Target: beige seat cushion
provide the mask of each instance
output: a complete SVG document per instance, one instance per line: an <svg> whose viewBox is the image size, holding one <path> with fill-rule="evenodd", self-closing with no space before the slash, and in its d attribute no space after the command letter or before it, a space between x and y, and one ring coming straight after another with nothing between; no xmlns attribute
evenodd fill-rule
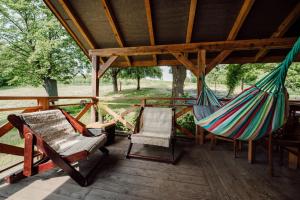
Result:
<svg viewBox="0 0 300 200"><path fill-rule="evenodd" d="M154 145L158 146L169 147L172 135L172 118L173 112L171 108L165 108L145 107L143 113L142 118L141 120L143 125L139 133L131 135L131 142L133 143L144 144Z"/></svg>
<svg viewBox="0 0 300 200"><path fill-rule="evenodd" d="M57 109L58 110L51 110L29 113L21 114L19 115L32 130L38 135L51 147L61 155L66 156L82 151L88 151L89 153L93 152L102 146L103 146L106 141L106 135L104 134L94 137L87 137L80 134L76 132L72 126L61 111Z"/></svg>

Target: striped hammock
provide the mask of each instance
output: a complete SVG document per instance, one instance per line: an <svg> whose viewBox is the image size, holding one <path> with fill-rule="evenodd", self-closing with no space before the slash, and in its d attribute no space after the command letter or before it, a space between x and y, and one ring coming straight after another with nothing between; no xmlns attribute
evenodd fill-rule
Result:
<svg viewBox="0 0 300 200"><path fill-rule="evenodd" d="M288 96L286 89L284 85L288 70L293 61L300 51L300 36L295 44L281 64L271 72L259 81L253 86L245 90L240 94L225 105L212 114L196 122L199 125L211 133L233 139L242 140L255 140L259 139L267 134L272 133L284 125L288 110L287 106Z"/></svg>
<svg viewBox="0 0 300 200"><path fill-rule="evenodd" d="M202 119L210 115L220 108L222 105L219 101L218 99L213 92L208 86L205 81L205 76L203 73L200 77L200 78L202 85L202 89L200 94L197 100L196 105L193 106L194 119L196 123Z"/></svg>

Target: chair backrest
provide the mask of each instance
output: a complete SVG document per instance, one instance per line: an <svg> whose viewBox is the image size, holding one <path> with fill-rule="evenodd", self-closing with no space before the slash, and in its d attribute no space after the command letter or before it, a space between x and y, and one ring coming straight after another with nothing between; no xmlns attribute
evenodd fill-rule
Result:
<svg viewBox="0 0 300 200"><path fill-rule="evenodd" d="M32 130L39 136L48 144L53 148L55 149L59 147L59 143L70 140L78 135L61 110L55 109L57 110L50 110L28 113L20 114L18 115L30 128Z"/></svg>
<svg viewBox="0 0 300 200"><path fill-rule="evenodd" d="M141 130L149 132L171 133L173 124L172 119L173 121L173 112L172 108L165 108L149 107L145 107L143 112L142 119L142 128Z"/></svg>

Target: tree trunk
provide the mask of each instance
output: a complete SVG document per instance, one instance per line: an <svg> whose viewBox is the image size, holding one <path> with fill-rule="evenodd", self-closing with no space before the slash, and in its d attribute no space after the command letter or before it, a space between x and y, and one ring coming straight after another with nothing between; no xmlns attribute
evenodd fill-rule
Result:
<svg viewBox="0 0 300 200"><path fill-rule="evenodd" d="M53 79L49 78L45 78L44 81L43 86L46 91L46 92L48 95L49 96L58 96L57 81Z"/></svg>
<svg viewBox="0 0 300 200"><path fill-rule="evenodd" d="M243 92L244 88L244 81L242 77L241 84L241 89Z"/></svg>
<svg viewBox="0 0 300 200"><path fill-rule="evenodd" d="M119 70L118 69L114 69L113 67L112 72L112 80L113 86L113 90L116 94L118 91L118 81L117 77Z"/></svg>
<svg viewBox="0 0 300 200"><path fill-rule="evenodd" d="M137 77L137 90L140 90L140 77Z"/></svg>
<svg viewBox="0 0 300 200"><path fill-rule="evenodd" d="M184 92L184 83L186 76L186 71L185 67L181 66L175 66L173 67L172 68L173 79L172 86L172 97L178 97L183 96Z"/></svg>

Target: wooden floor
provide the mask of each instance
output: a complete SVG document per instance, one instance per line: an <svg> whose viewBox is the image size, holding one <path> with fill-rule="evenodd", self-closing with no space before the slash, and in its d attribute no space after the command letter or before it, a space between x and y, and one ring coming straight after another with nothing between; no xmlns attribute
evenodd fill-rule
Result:
<svg viewBox="0 0 300 200"><path fill-rule="evenodd" d="M258 157L258 162L251 165L247 163L245 151L239 158L234 159L230 144L219 144L214 151L209 150L209 144L199 146L187 141L180 141L177 147L177 153L184 149L184 153L176 165L167 164L133 159L129 160L124 158L124 152L126 151L128 143L127 138L122 137L118 137L116 143L108 147L110 151L109 157L103 158L103 164L99 166L99 171L93 184L84 188L79 186L61 171L53 170L46 173L25 179L17 183L10 185L4 183L0 183L0 199L18 199L22 200L47 199L57 199L61 200L80 199L120 199L124 200L129 199L300 199L300 170L290 170L285 167L275 166L275 177L269 177L267 171L266 159L263 152ZM161 149L153 148L147 146L135 148L135 151L146 150L146 153L157 153L163 152ZM83 163L78 166L80 169L84 169L96 159L99 159L100 152L94 157Z"/></svg>

